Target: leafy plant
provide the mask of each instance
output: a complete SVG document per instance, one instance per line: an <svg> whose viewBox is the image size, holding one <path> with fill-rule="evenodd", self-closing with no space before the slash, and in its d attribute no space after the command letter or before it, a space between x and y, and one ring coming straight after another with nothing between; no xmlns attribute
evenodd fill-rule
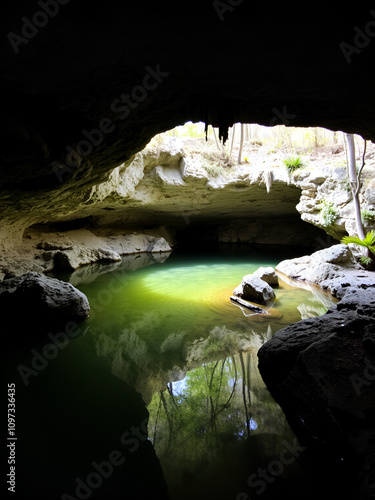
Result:
<svg viewBox="0 0 375 500"><path fill-rule="evenodd" d="M375 264L375 231L373 230L366 234L365 238L363 240L357 236L346 236L342 239L342 243L347 244L352 243L367 248L368 254L367 256L363 256L359 259L365 266L372 269Z"/></svg>
<svg viewBox="0 0 375 500"><path fill-rule="evenodd" d="M361 217L364 222L374 222L375 220L375 211L368 210L366 209L362 209L361 212Z"/></svg>
<svg viewBox="0 0 375 500"><path fill-rule="evenodd" d="M321 203L321 205L320 214L323 221L323 224L325 228L331 227L336 220L339 216L339 212L332 202L324 200Z"/></svg>
<svg viewBox="0 0 375 500"><path fill-rule="evenodd" d="M285 166L289 173L291 173L298 169L303 168L306 166L306 165L303 159L300 155L295 155L297 156L290 156L284 159L283 162Z"/></svg>

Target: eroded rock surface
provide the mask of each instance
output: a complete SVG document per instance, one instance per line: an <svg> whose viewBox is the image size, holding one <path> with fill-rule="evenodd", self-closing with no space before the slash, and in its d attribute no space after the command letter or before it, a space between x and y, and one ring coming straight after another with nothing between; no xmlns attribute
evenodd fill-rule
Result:
<svg viewBox="0 0 375 500"><path fill-rule="evenodd" d="M87 229L80 229L64 231L54 231L44 232L39 229L30 230L26 233L23 243L2 254L0 261L3 272L3 277L8 278L31 270L37 272L45 272L54 270L63 271L72 271L84 265L91 264L97 262L105 263L121 261L122 256L139 253L160 254L169 254L172 248L164 236L168 237L167 231L157 230L146 232L137 231L103 230L94 232Z"/></svg>
<svg viewBox="0 0 375 500"><path fill-rule="evenodd" d="M304 444L313 450L317 448L322 453L327 451L338 460L342 457L352 465L361 487L361 494L357 496L364 499L373 498L375 491L375 379L375 281L372 287L365 289L352 289L337 305L332 307L324 316L307 319L278 331L258 352L260 372L270 392L283 409L292 427Z"/></svg>
<svg viewBox="0 0 375 500"><path fill-rule="evenodd" d="M276 270L307 284L315 283L328 290L341 300L320 317L308 318L278 331L259 351L259 370L270 392L283 409L292 427L300 439L314 452L318 449L318 455L328 452L334 463L338 464L342 457L355 472L361 493L358 498L372 498L375 493L375 433L373 424L375 413L375 273L364 270L357 262L350 248L345 245L336 245L307 256L280 262Z"/></svg>
<svg viewBox="0 0 375 500"><path fill-rule="evenodd" d="M31 325L30 327L38 331L29 331L31 336L39 333L47 325L55 325L61 322L78 321L85 319L89 314L90 307L86 296L71 284L34 272L28 272L21 276L5 280L0 283L0 301L3 321L8 325Z"/></svg>
<svg viewBox="0 0 375 500"><path fill-rule="evenodd" d="M279 283L279 279L277 274L274 268L270 267L260 267L255 271L254 271L253 275L258 277L273 287L277 287Z"/></svg>
<svg viewBox="0 0 375 500"><path fill-rule="evenodd" d="M276 268L277 271L286 275L290 278L301 280L314 283L331 292L335 297L340 298L344 296L350 288L368 288L374 286L375 282L375 274L370 271L366 271L363 267L359 265L349 246L341 244L315 252L311 255L293 259L285 260L278 264Z"/></svg>
<svg viewBox="0 0 375 500"><path fill-rule="evenodd" d="M233 295L237 296L243 299L255 302L261 304L267 303L275 299L275 295L274 291L270 285L265 281L259 277L253 274L248 274L243 277L240 285L233 291Z"/></svg>

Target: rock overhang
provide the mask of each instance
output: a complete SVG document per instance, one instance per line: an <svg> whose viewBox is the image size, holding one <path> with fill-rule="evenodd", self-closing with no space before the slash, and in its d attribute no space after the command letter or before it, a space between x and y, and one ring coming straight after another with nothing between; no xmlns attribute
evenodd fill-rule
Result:
<svg viewBox="0 0 375 500"><path fill-rule="evenodd" d="M225 136L227 127L237 121L258 123L266 125L318 126L358 133L371 140L375 140L374 99L372 81L372 64L375 48L371 26L374 19L372 5L363 2L351 9L327 12L324 5L306 11L304 7L251 5L247 2L190 2L183 12L170 0L160 3L145 1L121 5L110 0L103 6L84 1L79 4L65 0L40 0L35 4L20 0L8 5L3 20L1 53L2 69L0 75L1 103L0 206L8 225L2 227L3 239L17 234L19 240L25 227L50 220L49 207L58 207L64 221L72 218L69 206L74 199L78 205L95 186L107 181L115 167L122 164L126 168L154 135L190 120L210 123L220 128L220 134ZM27 214L21 225L16 214ZM222 215L219 206L212 217Z"/></svg>
<svg viewBox="0 0 375 500"><path fill-rule="evenodd" d="M88 3L59 2L56 16L36 15L45 10L43 0L34 5L19 0L7 8L3 32L2 60L4 69L1 77L3 121L2 181L8 186L27 190L32 184L37 188L60 189L59 168L64 185L78 188L102 179L109 170L130 158L156 134L191 119L204 121L220 126L222 136L234 121L256 122L270 126L280 124L299 126L316 125L359 133L369 139L375 139L374 111L375 103L372 87L373 36L369 25L373 20L371 6L357 4L349 13L314 9L302 13L298 7L274 6L270 9L240 1L224 9L219 2L190 2L183 14L184 26L191 28L191 33L181 28L182 13L170 0L161 5L148 1L121 5L110 2L104 7ZM10 33L23 38L15 49ZM357 30L364 30L361 40Z"/></svg>

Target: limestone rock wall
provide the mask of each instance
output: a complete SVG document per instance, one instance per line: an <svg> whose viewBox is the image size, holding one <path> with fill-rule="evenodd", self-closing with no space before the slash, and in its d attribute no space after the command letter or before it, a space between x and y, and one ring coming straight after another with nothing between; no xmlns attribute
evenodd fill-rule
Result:
<svg viewBox="0 0 375 500"><path fill-rule="evenodd" d="M202 140L201 149L194 150L189 142L171 137L159 143L151 143L131 160L113 169L105 180L73 196L67 193L53 197L37 194L19 205L8 206L1 223L0 240L1 249L0 270L3 276L10 276L31 270L41 272L53 269L75 269L82 265L99 261L117 261L123 255L139 252L168 252L176 242L177 235L186 234L185 239L198 245L206 242L293 245L321 248L330 244L326 232L338 240L347 232L355 232L351 195L347 188L345 167L338 165L339 158L332 163L332 155L327 154L319 159L311 159L307 167L289 175L283 165L281 152L267 155L261 147L253 147L250 163L226 167L218 166L218 160L205 152L209 146ZM371 149L367 161L361 193L362 206L370 209L374 208L375 176L374 153ZM321 215L321 203L324 199L336 207L338 218L327 228Z"/></svg>
<svg viewBox="0 0 375 500"><path fill-rule="evenodd" d="M303 220L323 229L338 240L347 234L353 235L357 233L354 212L354 206L345 166L322 165L311 170L301 171L294 176L293 184L301 188L301 198L296 207ZM362 187L360 191L360 200L361 208L375 213L375 165L373 152L362 175ZM333 210L337 213L337 217L332 224L327 224L322 215L322 208L323 204L331 204ZM375 217L374 220L363 220L365 231L369 231L375 227Z"/></svg>

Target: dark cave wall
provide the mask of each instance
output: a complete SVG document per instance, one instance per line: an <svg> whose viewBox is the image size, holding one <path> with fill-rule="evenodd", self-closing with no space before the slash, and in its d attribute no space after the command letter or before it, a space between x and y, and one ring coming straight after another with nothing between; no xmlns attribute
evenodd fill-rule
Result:
<svg viewBox="0 0 375 500"><path fill-rule="evenodd" d="M33 27L24 28L25 22L43 24L43 17L34 16L43 10L40 3L17 1L4 5L1 54L2 66L0 79L2 120L1 181L4 188L10 190L61 189L61 184L79 189L102 179L107 171L130 157L145 145L153 135L188 120L202 120L221 126L222 132L235 121L301 126L316 125L359 133L369 139L375 138L372 68L375 46L372 40L374 16L366 3L357 4L350 9L327 10L326 4L318 3L313 8L279 5L255 6L250 2L228 2L229 8L222 12L216 2L203 1L180 4L171 1L94 4L86 1L74 2L66 1L59 4L57 13L33 33ZM355 52L343 50L342 42L351 44ZM368 30L367 40L358 35L358 29ZM16 37L29 33L22 43Z"/></svg>
<svg viewBox="0 0 375 500"><path fill-rule="evenodd" d="M49 221L47 206L57 208L65 218L73 204L84 201L91 187L105 180L114 167L131 159L155 134L190 120L201 120L220 127L222 135L233 122L255 122L266 125L319 126L362 134L367 139L375 139L373 73L375 20L373 6L366 2L344 9L328 10L326 3L315 3L313 7L282 5L255 5L251 2L228 0L226 9L214 1L195 1L181 4L167 0L118 3L110 0L103 4L62 0L41 0L34 2L16 0L2 5L0 59L0 139L0 186L1 236L5 243L17 236L19 242L25 227Z"/></svg>

